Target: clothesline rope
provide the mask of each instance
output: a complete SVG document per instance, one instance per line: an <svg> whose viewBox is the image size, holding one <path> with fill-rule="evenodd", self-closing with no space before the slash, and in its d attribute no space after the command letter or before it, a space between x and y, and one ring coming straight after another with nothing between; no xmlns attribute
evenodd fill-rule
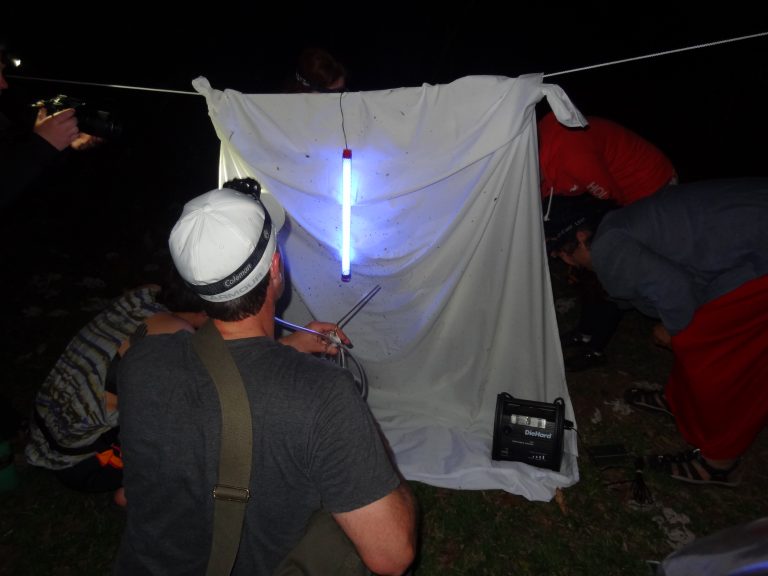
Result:
<svg viewBox="0 0 768 576"><path fill-rule="evenodd" d="M176 94L202 96L202 95L196 92L144 87L110 84L104 84L92 82L77 81L35 77L12 75L6 75L7 78L15 79L28 80L56 83L78 85L112 88L155 92Z"/></svg>
<svg viewBox="0 0 768 576"><path fill-rule="evenodd" d="M587 66L551 73L545 73L542 77L547 78L620 64L669 55L682 52L694 50L761 37L768 36L768 31L754 34L675 49L664 51ZM91 86L144 91L186 95L202 96L196 92L144 87L77 81L11 75L7 75L8 78L66 84Z"/></svg>
<svg viewBox="0 0 768 576"><path fill-rule="evenodd" d="M645 55L630 58L622 59L594 65L571 69L554 73L544 74L544 78L548 78L560 75L594 69L619 64L646 59L668 55L681 52L699 49L739 41L760 37L768 36L768 32L763 32L719 41L718 41L676 49L653 53Z"/></svg>

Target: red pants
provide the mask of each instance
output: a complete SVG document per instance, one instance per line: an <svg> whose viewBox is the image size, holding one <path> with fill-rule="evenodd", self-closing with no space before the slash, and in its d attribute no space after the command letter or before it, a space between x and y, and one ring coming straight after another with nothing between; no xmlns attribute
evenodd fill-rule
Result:
<svg viewBox="0 0 768 576"><path fill-rule="evenodd" d="M675 363L668 381L665 393L681 433L689 444L700 449L708 459L733 459L743 454L768 421L768 276L762 276L706 304L697 310L691 323L682 331L672 338Z"/></svg>

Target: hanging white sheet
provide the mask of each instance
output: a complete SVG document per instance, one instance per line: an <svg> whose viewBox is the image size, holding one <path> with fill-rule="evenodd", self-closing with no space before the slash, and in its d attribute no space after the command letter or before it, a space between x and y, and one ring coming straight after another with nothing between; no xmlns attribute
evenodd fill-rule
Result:
<svg viewBox="0 0 768 576"><path fill-rule="evenodd" d="M584 119L557 86L542 84L540 74L514 78L483 76L462 78L450 84L344 94L247 94L212 89L204 77L192 84L207 100L210 116L221 142L220 183L234 177L254 176L283 205L287 216L281 239L291 290L285 318L300 324L312 319L338 320L377 284L383 288L345 328L370 379L369 403L393 449L404 477L438 486L463 489L502 489L535 500L551 500L555 489L578 482L575 433L566 431L565 454L561 472L490 459L496 396L505 391L518 398L551 402L559 396L566 401L566 418L574 419L565 379L543 239L534 105L545 96L563 123L583 126ZM349 283L340 281L341 213L341 158L344 147L352 149L354 204L352 210L352 277Z"/></svg>

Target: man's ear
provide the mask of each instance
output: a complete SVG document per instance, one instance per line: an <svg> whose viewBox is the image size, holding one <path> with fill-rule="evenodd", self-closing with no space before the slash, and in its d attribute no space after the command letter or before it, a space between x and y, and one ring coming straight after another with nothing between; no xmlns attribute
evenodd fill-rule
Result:
<svg viewBox="0 0 768 576"><path fill-rule="evenodd" d="M273 281L282 280L282 275L281 258L280 251L276 250L273 255L270 265L270 276Z"/></svg>

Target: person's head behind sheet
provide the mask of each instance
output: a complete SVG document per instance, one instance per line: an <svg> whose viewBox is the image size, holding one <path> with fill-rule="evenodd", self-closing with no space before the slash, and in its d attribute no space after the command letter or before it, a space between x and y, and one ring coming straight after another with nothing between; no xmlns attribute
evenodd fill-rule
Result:
<svg viewBox="0 0 768 576"><path fill-rule="evenodd" d="M295 92L339 92L344 90L346 86L347 72L343 65L336 60L331 54L321 48L306 48L299 56L295 73L295 79L291 82L290 91Z"/></svg>

